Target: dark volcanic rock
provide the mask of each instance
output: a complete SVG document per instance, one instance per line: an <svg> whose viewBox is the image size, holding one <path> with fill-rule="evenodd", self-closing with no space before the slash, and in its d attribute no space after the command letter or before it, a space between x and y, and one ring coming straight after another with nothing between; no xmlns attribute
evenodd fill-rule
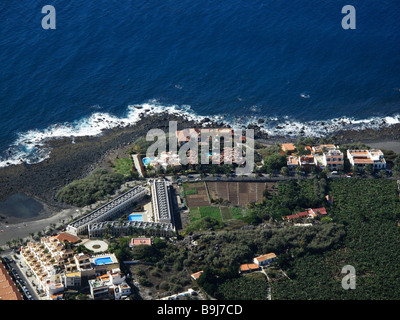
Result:
<svg viewBox="0 0 400 320"><path fill-rule="evenodd" d="M157 116L145 117L133 126L125 128L117 128L105 131L102 136L90 137L77 137L73 145L70 138L58 139L52 139L47 142L46 146L52 148L50 158L37 164L33 164L29 166L22 165L12 165L4 168L0 168L0 201L4 201L8 197L16 192L22 192L28 195L35 196L50 205L62 208L66 206L55 201L55 196L57 191L71 181L87 176L103 158L107 152L116 149L133 142L138 138L146 135L149 130L156 128L161 129L167 133L169 126L169 121L174 120L178 122L178 126L185 127L194 127L199 125L192 121L187 121L177 116L172 115L161 114Z"/></svg>

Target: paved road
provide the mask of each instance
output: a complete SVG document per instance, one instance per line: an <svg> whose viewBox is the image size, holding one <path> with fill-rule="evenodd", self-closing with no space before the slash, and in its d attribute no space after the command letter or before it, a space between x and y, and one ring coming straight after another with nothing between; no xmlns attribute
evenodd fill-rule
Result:
<svg viewBox="0 0 400 320"><path fill-rule="evenodd" d="M191 178L185 176L181 176L182 182L211 181L225 181L239 182L243 181L250 182L270 182L283 181L303 179L311 179L314 177L310 174L309 174L299 178L295 176L288 176L276 175L269 177L268 173L261 176L257 174L252 174L249 176L232 177L228 177L225 175L215 176L209 175L205 177L201 178L201 174L193 174ZM352 178L359 179L379 179L379 177L372 176L364 177L360 176L356 176ZM331 175L326 176L330 179L340 178L344 178L346 175ZM175 182L177 180L169 175L166 179L171 182ZM397 180L397 177L385 177L385 179L393 180Z"/></svg>
<svg viewBox="0 0 400 320"><path fill-rule="evenodd" d="M33 280L33 276L29 277L27 277L26 272L27 269L21 268L19 264L21 259L19 255L18 254L18 259L15 259L14 254L12 251L7 251L6 253L1 256L6 257L11 261L7 264L12 268L13 275L17 278L16 283L18 283L22 286L20 287L27 288L23 291L25 291L24 296L26 296L28 292L32 297L34 300L38 300L39 298L35 288L32 286L31 281Z"/></svg>

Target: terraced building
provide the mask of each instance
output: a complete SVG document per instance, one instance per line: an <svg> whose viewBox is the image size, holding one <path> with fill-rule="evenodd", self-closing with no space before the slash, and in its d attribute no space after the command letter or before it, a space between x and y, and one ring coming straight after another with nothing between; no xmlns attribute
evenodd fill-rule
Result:
<svg viewBox="0 0 400 320"><path fill-rule="evenodd" d="M69 233L76 235L86 233L90 224L107 220L111 220L111 218L121 212L134 203L138 201L148 194L148 190L141 186L136 186L123 194L90 213L79 219L73 222L68 225L66 231Z"/></svg>

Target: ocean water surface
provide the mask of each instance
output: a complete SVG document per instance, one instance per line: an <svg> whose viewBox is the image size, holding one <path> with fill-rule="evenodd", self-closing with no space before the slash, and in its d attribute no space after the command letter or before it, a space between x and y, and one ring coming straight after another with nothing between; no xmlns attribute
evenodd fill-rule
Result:
<svg viewBox="0 0 400 320"><path fill-rule="evenodd" d="M54 0L49 3L28 0L2 1L0 7L0 167L22 162L35 163L47 157L50 151L40 147L46 138L100 134L102 128L136 123L141 112L154 113L164 110L198 118L207 117L227 120L239 126L263 118L263 127L268 133L297 134L302 128L307 136L333 131L343 124L361 127L400 122L400 2L384 0L334 0L251 1L237 0L224 1L160 0L115 0L81 1ZM348 3L356 8L357 30L343 30L341 8ZM56 30L43 30L41 9L47 3L56 8Z"/></svg>

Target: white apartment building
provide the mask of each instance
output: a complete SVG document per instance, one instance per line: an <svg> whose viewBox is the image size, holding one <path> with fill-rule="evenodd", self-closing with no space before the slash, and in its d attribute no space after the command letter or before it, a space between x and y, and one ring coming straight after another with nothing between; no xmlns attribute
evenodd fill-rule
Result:
<svg viewBox="0 0 400 320"><path fill-rule="evenodd" d="M332 149L323 154L323 165L328 168L332 171L338 170L340 166L344 166L344 155L340 150Z"/></svg>
<svg viewBox="0 0 400 320"><path fill-rule="evenodd" d="M25 246L21 248L20 253L25 263L30 269L39 282L39 286L47 295L49 299L54 295L63 291L64 287L62 276L59 271L64 262L74 256L72 250L66 250L61 242L54 237L42 237L40 243L30 242Z"/></svg>
<svg viewBox="0 0 400 320"><path fill-rule="evenodd" d="M363 169L367 165L371 165L373 170L378 170L386 168L386 163L383 152L381 150L374 149L370 150L347 150L347 156L351 165L356 169Z"/></svg>
<svg viewBox="0 0 400 320"><path fill-rule="evenodd" d="M295 170L298 166L299 168L299 160L297 156L288 156L287 161L287 166L290 172L296 171Z"/></svg>
<svg viewBox="0 0 400 320"><path fill-rule="evenodd" d="M119 263L114 254L106 254L91 256L82 253L76 254L70 249L66 249L64 244L58 240L56 236L51 237L42 237L40 243L30 242L25 246L21 247L20 253L24 261L39 282L39 288L44 291L49 299L60 299L65 288L74 287L79 287L83 285L83 280L87 281L89 278L93 278L96 274L100 274L114 269L119 268ZM125 286L121 286L117 291L118 295L123 295L126 290Z"/></svg>
<svg viewBox="0 0 400 320"><path fill-rule="evenodd" d="M106 274L99 276L92 280L89 280L89 286L92 299L97 299L113 297L116 300L127 297L131 294L131 289L125 281L125 276L121 273L119 269L114 269L106 273Z"/></svg>
<svg viewBox="0 0 400 320"><path fill-rule="evenodd" d="M151 166L155 168L156 169L164 168L165 170L169 167L175 168L179 168L181 167L181 163L180 158L178 153L173 151L162 151L157 157L153 158L146 158L150 160L146 163L146 166Z"/></svg>
<svg viewBox="0 0 400 320"><path fill-rule="evenodd" d="M147 189L140 186L136 186L123 194L114 199L97 209L81 218L76 220L68 225L66 231L74 235L82 234L88 231L88 226L93 223L103 221L109 219L139 200L149 193Z"/></svg>
<svg viewBox="0 0 400 320"><path fill-rule="evenodd" d="M172 219L171 206L171 202L169 194L169 187L167 182L163 180L155 180L151 185L152 201L154 217L156 222L167 223L171 223Z"/></svg>
<svg viewBox="0 0 400 320"><path fill-rule="evenodd" d="M323 151L328 152L334 150L338 149L337 148L334 144L326 144L322 145L314 146L312 148L311 154L316 154L318 153L321 154L325 152Z"/></svg>

